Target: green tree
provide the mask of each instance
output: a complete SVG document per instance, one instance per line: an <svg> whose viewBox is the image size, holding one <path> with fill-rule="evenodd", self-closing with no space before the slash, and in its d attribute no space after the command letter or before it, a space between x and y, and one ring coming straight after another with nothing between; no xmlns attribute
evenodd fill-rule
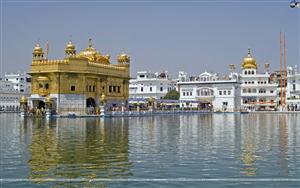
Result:
<svg viewBox="0 0 300 188"><path fill-rule="evenodd" d="M170 91L164 96L164 99L174 100L178 100L180 96L179 91L178 93L175 89Z"/></svg>

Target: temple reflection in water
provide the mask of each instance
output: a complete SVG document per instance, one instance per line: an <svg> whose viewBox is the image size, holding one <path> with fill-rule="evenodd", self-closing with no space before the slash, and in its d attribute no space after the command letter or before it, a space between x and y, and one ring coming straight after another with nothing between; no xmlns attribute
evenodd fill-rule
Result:
<svg viewBox="0 0 300 188"><path fill-rule="evenodd" d="M86 178L90 179L99 178L124 177L128 177L132 175L130 171L131 164L128 158L128 119L116 119L102 120L94 118L84 119L56 119L48 121L44 119L37 118L33 119L26 119L21 122L24 132L31 131L31 143L29 146L31 157L28 162L30 169L29 179L36 183L35 179L59 178L66 179ZM56 185L71 185L70 183L66 184L58 181ZM94 185L87 182L82 182L81 186L88 185ZM74 184L78 185L78 181Z"/></svg>
<svg viewBox="0 0 300 188"><path fill-rule="evenodd" d="M84 178L90 179L101 178L131 178L135 179L144 178L244 178L293 178L298 177L299 171L298 157L300 153L298 145L299 141L299 126L300 116L291 114L248 114L244 115L236 114L198 114L196 115L180 115L141 117L99 119L95 118L55 119L49 121L40 118L24 119L19 126L14 126L12 132L20 131L20 142L28 153L24 166L28 166L28 174L24 174L34 185L59 186L94 186L94 187L115 185L120 187L124 186L125 182L76 182L72 183L56 182L37 182L36 179L55 178L69 178L73 179ZM11 169L8 162L4 169ZM127 186L131 187L131 182L126 182ZM285 188L287 184L279 184Z"/></svg>

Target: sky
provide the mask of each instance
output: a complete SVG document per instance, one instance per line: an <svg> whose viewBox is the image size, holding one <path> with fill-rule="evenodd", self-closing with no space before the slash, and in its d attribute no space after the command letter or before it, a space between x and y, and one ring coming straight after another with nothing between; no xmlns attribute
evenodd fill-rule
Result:
<svg viewBox="0 0 300 188"><path fill-rule="evenodd" d="M290 9L288 0L222 0L209 1L205 0L139 0L109 0L64 0L60 1L54 0L39 1L35 0L1 0L1 76L5 72L30 71L33 48L38 40L45 49L45 42L49 41L49 59L62 59L64 55L64 49L70 38L76 46L78 52L87 47L89 38L92 38L94 47L102 53L111 55L111 63L116 63L116 58L119 53L124 51L131 56L131 76L135 76L136 71L147 70L154 72L166 70L175 78L179 71L185 71L192 75L197 75L205 71L228 73L228 64L234 64L240 69L243 58L247 53L248 48L252 48L252 54L256 59L259 66L259 71L263 71L263 65L270 62L271 70L279 70L279 36L281 31L286 34L287 48L287 65L300 65L299 56L300 52L299 21L300 9Z"/></svg>

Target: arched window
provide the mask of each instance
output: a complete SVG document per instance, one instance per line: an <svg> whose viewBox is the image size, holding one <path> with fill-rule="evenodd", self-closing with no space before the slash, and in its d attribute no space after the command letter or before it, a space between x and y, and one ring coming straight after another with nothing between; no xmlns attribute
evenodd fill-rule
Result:
<svg viewBox="0 0 300 188"><path fill-rule="evenodd" d="M252 70L252 75L254 75L254 70Z"/></svg>
<svg viewBox="0 0 300 188"><path fill-rule="evenodd" d="M75 86L71 86L71 91L75 91Z"/></svg>

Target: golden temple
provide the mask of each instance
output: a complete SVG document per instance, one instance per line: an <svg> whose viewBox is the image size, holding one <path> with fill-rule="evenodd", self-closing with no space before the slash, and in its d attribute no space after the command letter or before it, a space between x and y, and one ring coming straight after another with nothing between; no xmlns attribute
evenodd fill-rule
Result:
<svg viewBox="0 0 300 188"><path fill-rule="evenodd" d="M65 58L58 60L50 60L44 57L44 53L42 48L38 42L34 48L30 74L32 77L32 93L29 99L30 105L31 107L42 108L47 97L51 98L53 107L52 110L54 110L59 114L65 114L69 112L73 112L80 115L86 114L89 107L97 107L100 103L100 98L104 96L108 106L117 106L126 103L128 98L128 91L130 75L130 57L124 53L118 55L116 64L111 64L110 59L110 55L103 55L93 47L92 40L90 39L87 48L77 54L75 45L70 40L67 44L65 50Z"/></svg>

